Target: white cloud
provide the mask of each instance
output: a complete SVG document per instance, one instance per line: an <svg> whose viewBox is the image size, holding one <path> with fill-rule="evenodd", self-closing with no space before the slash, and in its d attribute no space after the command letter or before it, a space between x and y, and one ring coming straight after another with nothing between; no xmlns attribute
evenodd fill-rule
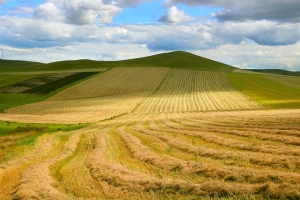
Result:
<svg viewBox="0 0 300 200"><path fill-rule="evenodd" d="M8 1L6 0L0 0L0 5L3 4L4 4Z"/></svg>
<svg viewBox="0 0 300 200"><path fill-rule="evenodd" d="M198 50L192 51L193 53L215 60L234 66L241 68L255 69L269 69L267 68L276 69L280 69L293 70L300 71L299 57L298 57L292 53L297 51L300 47L299 43L293 45L281 46L263 46L253 43L251 44L230 44L222 45L214 49ZM257 56L257 54L263 55L264 54L272 54L265 56Z"/></svg>
<svg viewBox="0 0 300 200"><path fill-rule="evenodd" d="M265 21L257 22L245 22L241 23L231 22L222 23L218 22L194 23L178 25L177 26L164 24L156 25L132 25L108 26L100 26L89 24L81 26L77 26L72 24L66 24L62 22L49 22L45 23L43 19L23 19L5 16L0 16L1 25L0 30L0 42L6 45L22 47L38 47L65 46L79 42L96 42L119 43L146 44L149 49L154 51L163 50L192 50L211 49L226 44L240 44L246 41L253 41L259 45L268 46L289 45L298 43L300 40L300 24L291 25Z"/></svg>
<svg viewBox="0 0 300 200"><path fill-rule="evenodd" d="M155 0L103 0L104 4L116 5L116 6L124 8L127 7L131 7L136 6L142 3L153 1Z"/></svg>
<svg viewBox="0 0 300 200"><path fill-rule="evenodd" d="M82 25L85 24L91 24L95 22L95 21L101 23L112 23L113 21L113 17L119 14L122 10L122 9L117 7L113 5L105 5L100 1L88 0L82 1L78 0L68 1L66 0L63 5L66 17L67 22L74 24Z"/></svg>
<svg viewBox="0 0 300 200"><path fill-rule="evenodd" d="M186 14L183 10L179 10L176 6L172 6L164 16L159 19L159 21L166 23L173 24L178 24L186 22L190 22L190 21L194 20L194 18Z"/></svg>
<svg viewBox="0 0 300 200"><path fill-rule="evenodd" d="M12 52L25 53L29 53L33 51L30 49L15 48L14 47L6 46L1 46L0 44L0 49L6 51Z"/></svg>
<svg viewBox="0 0 300 200"><path fill-rule="evenodd" d="M43 19L47 21L62 21L63 19L63 15L62 11L51 2L47 2L45 3L40 5L35 9L34 13L34 17L38 19Z"/></svg>
<svg viewBox="0 0 300 200"><path fill-rule="evenodd" d="M203 6L209 6L218 8L222 8L221 12L215 14L215 17L222 21L236 21L259 20L267 20L285 22L300 22L300 11L299 13L300 1L298 0L287 0L289 1L275 0L268 1L254 0L243 1L233 0L165 0L165 5L172 6L181 3L186 4L192 6L202 5Z"/></svg>
<svg viewBox="0 0 300 200"><path fill-rule="evenodd" d="M70 1L66 0L62 1L50 0L50 1L40 5L35 10L34 14L35 18L40 19L47 20L45 21L61 22L63 21L70 24L81 25L99 23L113 23L113 17L121 13L122 9L113 5L107 5L103 4L101 0L76 0Z"/></svg>

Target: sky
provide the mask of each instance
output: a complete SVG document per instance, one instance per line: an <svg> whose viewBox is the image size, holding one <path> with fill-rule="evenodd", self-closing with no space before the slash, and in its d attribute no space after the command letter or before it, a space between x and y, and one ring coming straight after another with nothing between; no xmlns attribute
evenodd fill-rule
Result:
<svg viewBox="0 0 300 200"><path fill-rule="evenodd" d="M270 1L252 0L243 1L239 0L0 0L0 48L4 53L4 59L37 61L45 63L62 60L90 59L95 60L121 60L141 57L178 50L186 51L240 68L257 69L284 69L294 71L300 71L300 0L274 0Z"/></svg>

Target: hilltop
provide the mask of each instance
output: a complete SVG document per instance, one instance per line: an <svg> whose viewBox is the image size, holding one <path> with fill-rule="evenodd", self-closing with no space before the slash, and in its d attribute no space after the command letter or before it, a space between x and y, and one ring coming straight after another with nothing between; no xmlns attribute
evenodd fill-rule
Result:
<svg viewBox="0 0 300 200"><path fill-rule="evenodd" d="M45 63L25 61L15 60L0 60L0 73L13 72L25 72L48 71L52 71L92 69L103 68L126 67L167 67L180 69L184 69L206 71L218 71L229 72L235 69L239 69L229 65L219 62L187 52L181 51L175 51L173 52L163 53L145 57L116 61L100 61L84 59L80 60L73 60L59 61L46 64ZM249 69L249 71L271 74L294 76L300 76L300 72L296 72L279 69Z"/></svg>
<svg viewBox="0 0 300 200"><path fill-rule="evenodd" d="M215 61L202 57L186 52L178 51L173 52L164 53L146 57L126 60L116 61L105 61L83 60L79 60L61 61L49 63L47 64L34 62L24 61L4 60L0 60L0 65L1 67L0 72L41 71L55 70L59 71L60 70L77 69L109 67L109 68L118 67L165 67L185 69L189 69L209 71L232 71L234 67Z"/></svg>

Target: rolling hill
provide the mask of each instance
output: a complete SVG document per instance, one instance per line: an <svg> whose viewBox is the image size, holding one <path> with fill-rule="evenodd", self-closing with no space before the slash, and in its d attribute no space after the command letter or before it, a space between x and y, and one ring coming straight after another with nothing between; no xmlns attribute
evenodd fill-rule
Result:
<svg viewBox="0 0 300 200"><path fill-rule="evenodd" d="M97 68L101 68L126 67L126 66L133 67L165 67L187 69L203 70L222 71L230 71L235 68L228 65L221 63L186 52L175 51L175 52L165 53L142 58L132 59L128 60L114 61L102 61L84 60L64 61L60 61L47 64L31 62L19 61L0 60L0 65L1 67L0 72L4 72L37 71L53 71L77 69Z"/></svg>
<svg viewBox="0 0 300 200"><path fill-rule="evenodd" d="M300 199L300 193L300 108L300 77L246 72L240 73L236 68L185 52L172 52L138 59L110 62L85 60L56 62L47 64L16 61L5 61L0 78L0 122L0 199L56 199L60 200L87 199L206 199L211 200L226 199ZM92 69L99 71L87 77L82 74Z"/></svg>

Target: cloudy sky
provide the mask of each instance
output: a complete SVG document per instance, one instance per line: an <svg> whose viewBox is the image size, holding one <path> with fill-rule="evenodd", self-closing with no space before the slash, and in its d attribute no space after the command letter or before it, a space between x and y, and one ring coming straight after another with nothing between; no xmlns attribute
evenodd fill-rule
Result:
<svg viewBox="0 0 300 200"><path fill-rule="evenodd" d="M4 58L9 59L27 60L45 62L45 63L60 60L82 59L107 60L116 60L140 57L176 50L182 50L242 68L280 68L300 71L300 0L268 0L264 1L258 0L241 1L237 0L0 0L0 49L4 51Z"/></svg>

